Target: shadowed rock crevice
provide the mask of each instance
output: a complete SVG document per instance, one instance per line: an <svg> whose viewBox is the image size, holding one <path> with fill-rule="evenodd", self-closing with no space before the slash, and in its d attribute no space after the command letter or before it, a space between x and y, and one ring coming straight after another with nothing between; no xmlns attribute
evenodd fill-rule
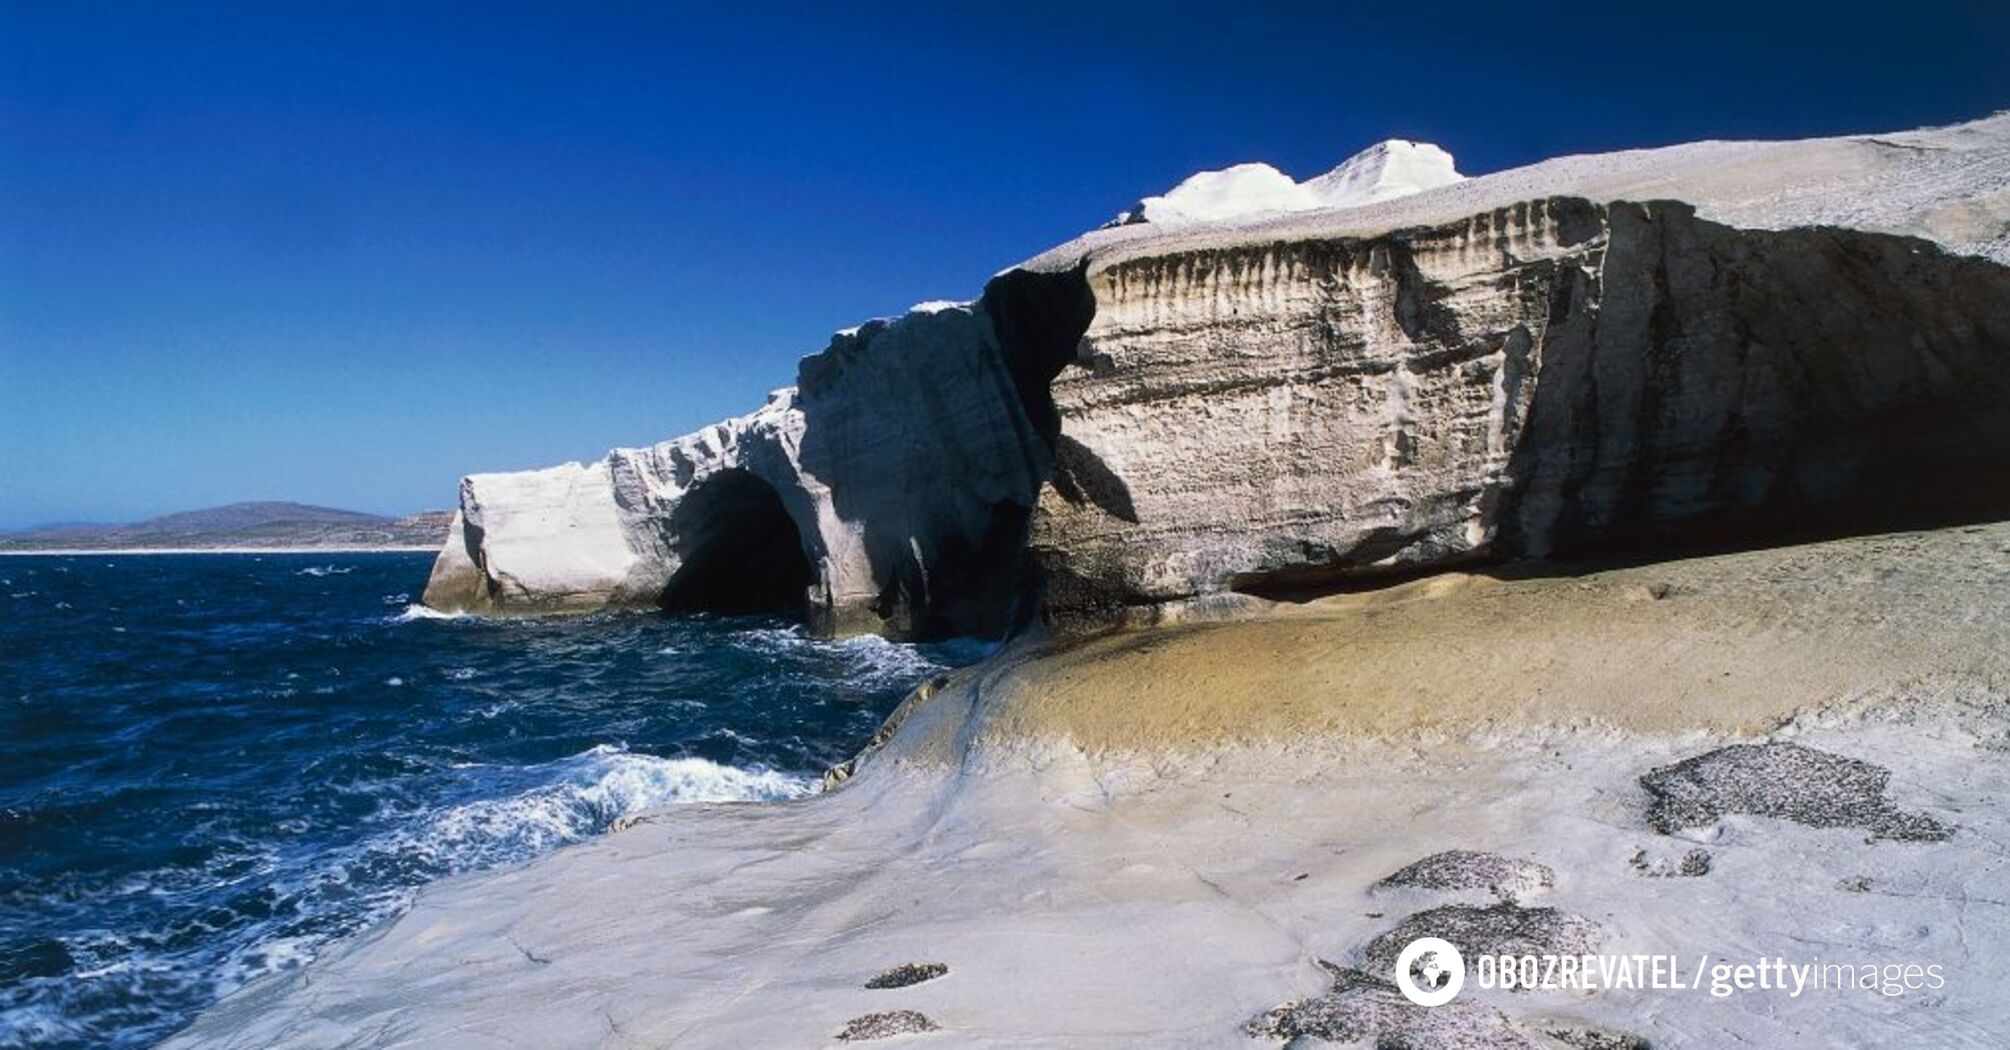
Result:
<svg viewBox="0 0 2010 1050"><path fill-rule="evenodd" d="M1698 220L1686 204L1612 204L1604 258L1594 286L1566 295L1551 321L1527 425L1507 470L1514 501L1501 522L1500 555L1566 557L1685 544L1745 545L1930 527L2010 516L2010 485L1990 483L2010 462L2010 434L1999 423L2010 396L2010 269L1909 238L1839 229L1741 231Z"/></svg>
<svg viewBox="0 0 2010 1050"><path fill-rule="evenodd" d="M1052 397L1051 382L1068 365L1078 361L1081 338L1092 322L1097 303L1085 276L1087 261L1055 273L1014 268L993 278L986 286L980 305L993 325L1021 403L1046 447L1052 449L1061 431L1061 419Z"/></svg>
<svg viewBox="0 0 2010 1050"><path fill-rule="evenodd" d="M725 614L781 613L802 617L814 578L800 533L773 486L744 470L726 470L710 477L685 497L671 518L679 564L660 597L660 608L672 612L711 612Z"/></svg>
<svg viewBox="0 0 2010 1050"><path fill-rule="evenodd" d="M1049 481L1056 493L1063 499L1074 504L1088 504L1119 520L1133 524L1138 522L1137 512L1126 483L1091 450L1064 434L1058 437L1053 473Z"/></svg>

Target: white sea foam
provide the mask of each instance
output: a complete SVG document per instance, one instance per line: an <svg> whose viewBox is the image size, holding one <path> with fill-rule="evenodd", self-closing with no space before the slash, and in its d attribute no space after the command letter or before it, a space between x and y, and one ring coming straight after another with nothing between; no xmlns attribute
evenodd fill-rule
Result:
<svg viewBox="0 0 2010 1050"><path fill-rule="evenodd" d="M230 950L213 976L215 994L222 995L263 974L304 964L327 942L403 911L417 891L411 884L375 885L385 868L416 868L424 880L522 861L606 831L624 817L680 803L789 800L817 791L815 780L766 770L730 767L699 758L666 758L632 753L618 745L602 745L576 755L515 771L532 778L535 785L504 797L483 799L410 814L411 819L307 871L277 881L274 889L316 914L336 900L346 922L308 934L253 935ZM215 878L202 872L163 871L143 877L134 888L157 893L185 887L180 880ZM119 968L176 972L175 964L142 952L101 971L107 976ZM453 769L505 768L482 763L453 763ZM0 1013L0 1030L21 1020ZM103 953L111 957L132 954L122 948ZM260 875L272 871L269 861L258 866ZM358 872L379 872L357 882ZM360 895L363 907L351 912Z"/></svg>
<svg viewBox="0 0 2010 1050"><path fill-rule="evenodd" d="M402 611L389 618L390 623L404 623L422 620L456 620L468 618L468 613L440 611L418 603L406 604Z"/></svg>
<svg viewBox="0 0 2010 1050"><path fill-rule="evenodd" d="M331 575L345 575L354 571L355 566L339 567L331 565L324 566L311 566L297 571L295 575L303 575L313 577L323 577Z"/></svg>
<svg viewBox="0 0 2010 1050"><path fill-rule="evenodd" d="M740 635L751 647L781 656L836 655L851 664L847 675L855 684L876 687L890 683L915 681L942 669L942 665L931 659L915 646L891 641L876 635L863 635L834 640L812 638L801 627L753 629Z"/></svg>
<svg viewBox="0 0 2010 1050"><path fill-rule="evenodd" d="M408 856L415 855L454 871L520 860L604 832L621 818L659 807L692 802L777 801L804 797L815 790L816 781L773 771L726 766L700 758L668 758L632 753L616 745L603 745L545 766L555 779L512 797L481 800L445 808L377 845Z"/></svg>

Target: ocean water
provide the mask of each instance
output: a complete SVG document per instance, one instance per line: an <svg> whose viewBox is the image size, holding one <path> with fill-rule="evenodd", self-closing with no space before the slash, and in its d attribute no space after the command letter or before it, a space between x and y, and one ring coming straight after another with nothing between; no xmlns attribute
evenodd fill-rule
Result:
<svg viewBox="0 0 2010 1050"><path fill-rule="evenodd" d="M421 885L447 875L519 862L601 832L626 814L682 802L794 798L811 792L823 769L855 752L907 690L937 670L981 657L979 642L907 647L872 638L820 642L783 621L626 613L544 621L441 618L413 608L431 558L414 554L0 557L0 1047L121 1048L153 1045L224 993L401 910Z"/></svg>

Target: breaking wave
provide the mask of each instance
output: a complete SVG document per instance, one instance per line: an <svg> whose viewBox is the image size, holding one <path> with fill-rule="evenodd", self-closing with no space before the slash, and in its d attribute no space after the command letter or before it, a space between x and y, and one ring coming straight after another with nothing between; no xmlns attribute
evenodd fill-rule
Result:
<svg viewBox="0 0 2010 1050"><path fill-rule="evenodd" d="M406 623L425 620L457 620L470 618L470 614L462 612L450 612L437 610L419 603L409 603L399 612L389 617L389 622L398 623Z"/></svg>
<svg viewBox="0 0 2010 1050"><path fill-rule="evenodd" d="M547 620L442 614L412 601L430 565L424 554L121 558L75 566L32 558L8 565L9 618L0 618L0 648L20 654L9 712L35 733L0 734L0 1050L130 1050L153 1045L243 982L305 963L328 945L395 916L432 880L516 864L606 832L629 816L681 804L785 801L813 794L824 770L854 753L907 691L934 672L981 657L983 645L901 646L875 637L828 641L772 619L605 613Z"/></svg>
<svg viewBox="0 0 2010 1050"><path fill-rule="evenodd" d="M60 947L82 965L59 980L30 978L23 991L41 991L40 1001L0 1010L0 1046L95 1042L105 1034L70 999L81 991L124 989L133 997L218 997L260 976L306 963L327 944L400 912L423 884L442 877L510 865L606 832L626 817L682 803L792 800L814 793L819 783L806 776L726 766L700 758L669 758L633 753L620 745L601 745L565 759L519 768L468 765L456 770L483 790L510 783L514 792L436 807L390 808L393 826L358 843L290 863L281 851L250 847L242 857L195 872L166 870L142 873L119 888L124 892L169 898L200 892L206 882L265 881L255 919L228 930L205 965L200 952L175 949L189 929L180 923L118 931L95 930Z"/></svg>
<svg viewBox="0 0 2010 1050"><path fill-rule="evenodd" d="M824 662L832 673L860 686L870 687L901 683L911 686L944 667L945 650L951 663L973 662L985 656L993 646L972 640L945 643L926 652L916 646L894 642L877 635L863 635L840 639L822 639L811 636L800 625L747 630L738 635L750 649L791 661Z"/></svg>
<svg viewBox="0 0 2010 1050"><path fill-rule="evenodd" d="M508 797L474 801L441 809L365 847L368 852L408 858L439 867L442 874L500 865L531 857L607 831L623 818L679 803L792 800L812 794L820 781L763 769L743 769L698 758L667 758L631 753L619 745L601 745L579 755L522 771L545 782Z"/></svg>

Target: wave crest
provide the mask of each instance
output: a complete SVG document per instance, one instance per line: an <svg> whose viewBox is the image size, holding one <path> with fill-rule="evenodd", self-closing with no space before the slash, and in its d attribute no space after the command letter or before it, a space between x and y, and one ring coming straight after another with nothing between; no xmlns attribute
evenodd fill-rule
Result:
<svg viewBox="0 0 2010 1050"><path fill-rule="evenodd" d="M478 800L442 809L381 844L454 873L518 861L603 833L625 817L682 802L780 801L805 797L817 789L815 780L764 769L727 766L701 758L666 758L629 752L620 746L603 745L540 768L542 784L507 797Z"/></svg>
<svg viewBox="0 0 2010 1050"><path fill-rule="evenodd" d="M419 603L410 603L400 612L388 618L389 623L406 623L423 620L457 620L469 618L470 614L462 612L448 612L437 610Z"/></svg>

